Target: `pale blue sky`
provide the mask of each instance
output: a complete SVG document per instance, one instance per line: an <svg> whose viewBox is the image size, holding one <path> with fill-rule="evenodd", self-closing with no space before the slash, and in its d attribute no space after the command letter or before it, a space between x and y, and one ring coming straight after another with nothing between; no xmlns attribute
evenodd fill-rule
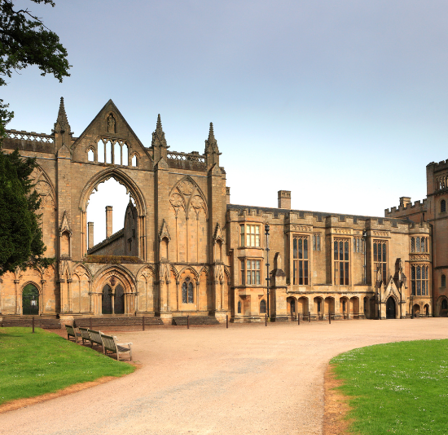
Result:
<svg viewBox="0 0 448 435"><path fill-rule="evenodd" d="M213 121L233 203L276 207L278 189L291 190L293 209L382 216L385 208L397 205L399 196L411 196L413 201L425 197L425 167L430 162L448 158L447 140L448 82L448 3L444 1L399 0L351 1L226 0L96 1L56 2L55 8L20 0L60 36L69 53L72 75L61 84L51 77L41 78L36 69L25 70L11 78L2 95L17 115L8 128L49 133L55 120L60 96L65 96L67 114L74 134L79 135L109 98L113 100L143 143L149 147L157 116L160 112L170 150L203 152L209 122Z"/></svg>

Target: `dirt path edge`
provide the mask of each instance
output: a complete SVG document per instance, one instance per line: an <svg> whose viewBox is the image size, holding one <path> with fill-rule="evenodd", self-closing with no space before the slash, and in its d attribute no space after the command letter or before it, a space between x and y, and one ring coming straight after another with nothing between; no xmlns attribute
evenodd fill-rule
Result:
<svg viewBox="0 0 448 435"><path fill-rule="evenodd" d="M323 429L322 431L323 435L346 435L352 433L349 429L352 420L345 418L351 409L348 403L349 401L349 397L344 395L336 388L342 385L343 381L336 378L334 367L333 365L328 364L324 376L324 408Z"/></svg>
<svg viewBox="0 0 448 435"><path fill-rule="evenodd" d="M82 382L84 383L78 383L52 393L46 393L42 395L33 397L13 400L0 405L0 414L14 410L27 407L33 405L60 397L78 392L98 385L103 384L127 375L120 376L107 376L99 378L94 381ZM141 368L141 364L129 363L138 369Z"/></svg>

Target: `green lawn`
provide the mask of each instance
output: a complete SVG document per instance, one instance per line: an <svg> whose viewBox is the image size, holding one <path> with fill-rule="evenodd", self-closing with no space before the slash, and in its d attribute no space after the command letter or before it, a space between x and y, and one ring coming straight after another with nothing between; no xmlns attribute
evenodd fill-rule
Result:
<svg viewBox="0 0 448 435"><path fill-rule="evenodd" d="M78 345L52 333L36 328L33 335L30 328L17 328L0 328L0 404L16 399L34 397L42 394L56 391L77 383L92 381L104 376L121 376L133 372L135 368L127 363L118 362L92 349Z"/></svg>
<svg viewBox="0 0 448 435"><path fill-rule="evenodd" d="M331 361L338 379L343 379L344 385L339 389L350 398L350 404L353 409L348 417L355 419L351 428L354 433L374 435L394 433L399 434L431 433L448 434L448 340L424 340L422 341L403 342L372 346L353 350L335 357Z"/></svg>

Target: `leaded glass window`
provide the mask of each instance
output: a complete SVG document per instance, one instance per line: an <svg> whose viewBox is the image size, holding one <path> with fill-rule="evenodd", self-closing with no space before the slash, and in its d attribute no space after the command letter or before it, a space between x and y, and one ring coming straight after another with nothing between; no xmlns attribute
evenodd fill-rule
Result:
<svg viewBox="0 0 448 435"><path fill-rule="evenodd" d="M293 240L293 285L309 285L309 239L307 235L302 237L295 237Z"/></svg>
<svg viewBox="0 0 448 435"><path fill-rule="evenodd" d="M334 285L349 285L350 264L349 241L346 239L335 239L333 245L334 274Z"/></svg>

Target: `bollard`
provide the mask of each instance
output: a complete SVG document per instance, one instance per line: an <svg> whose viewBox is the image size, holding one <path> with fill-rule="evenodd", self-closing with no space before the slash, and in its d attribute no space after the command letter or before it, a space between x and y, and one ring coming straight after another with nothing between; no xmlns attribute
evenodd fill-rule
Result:
<svg viewBox="0 0 448 435"><path fill-rule="evenodd" d="M329 313L329 324L331 324L331 313Z"/></svg>
<svg viewBox="0 0 448 435"><path fill-rule="evenodd" d="M143 316L142 319L142 330L145 331L145 316Z"/></svg>
<svg viewBox="0 0 448 435"><path fill-rule="evenodd" d="M89 321L90 319L90 329L92 329L92 317L90 317Z"/></svg>
<svg viewBox="0 0 448 435"><path fill-rule="evenodd" d="M308 317L309 323L311 320L310 311L309 313L308 311Z"/></svg>
<svg viewBox="0 0 448 435"><path fill-rule="evenodd" d="M228 329L228 315L226 315L226 329Z"/></svg>
<svg viewBox="0 0 448 435"><path fill-rule="evenodd" d="M298 316L298 325L300 325L300 314L299 312L297 318Z"/></svg>
<svg viewBox="0 0 448 435"><path fill-rule="evenodd" d="M35 321L34 317L33 315L32 320L32 333L36 332L34 330L34 325L35 327L34 323L34 319Z"/></svg>
<svg viewBox="0 0 448 435"><path fill-rule="evenodd" d="M187 328L188 330L190 325L189 322L189 314L187 317Z"/></svg>
<svg viewBox="0 0 448 435"><path fill-rule="evenodd" d="M267 314L265 314L265 326L267 326Z"/></svg>

